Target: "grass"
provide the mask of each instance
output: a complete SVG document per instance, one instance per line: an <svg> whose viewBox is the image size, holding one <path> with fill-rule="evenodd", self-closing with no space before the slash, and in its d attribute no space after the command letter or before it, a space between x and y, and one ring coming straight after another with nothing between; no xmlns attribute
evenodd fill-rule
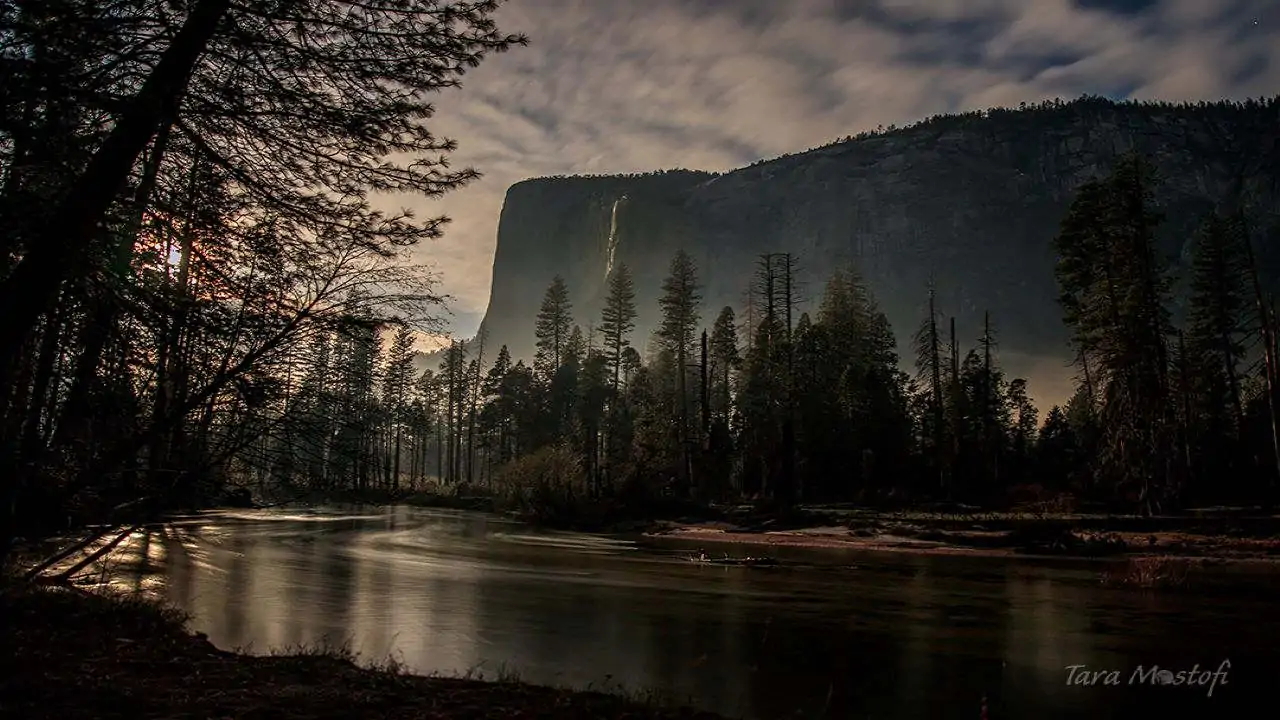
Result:
<svg viewBox="0 0 1280 720"><path fill-rule="evenodd" d="M364 666L348 646L322 644L258 657L216 649L203 635L190 633L183 614L145 601L52 588L11 589L0 597L0 647L0 717L94 719L197 718L279 718L283 720L349 720L357 718L444 720L547 718L570 720L721 720L717 715L669 705L648 694L572 690L524 684L514 672L500 669L495 681L486 680L478 670L460 677L413 676L396 660Z"/></svg>
<svg viewBox="0 0 1280 720"><path fill-rule="evenodd" d="M1187 586L1190 567L1190 563L1185 559L1154 556L1131 557L1125 562L1114 566L1103 572L1102 583L1109 586L1148 590L1181 588Z"/></svg>

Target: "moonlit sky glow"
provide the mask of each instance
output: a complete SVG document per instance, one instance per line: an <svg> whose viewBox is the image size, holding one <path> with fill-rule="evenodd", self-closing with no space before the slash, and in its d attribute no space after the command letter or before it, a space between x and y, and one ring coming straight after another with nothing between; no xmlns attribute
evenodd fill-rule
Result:
<svg viewBox="0 0 1280 720"><path fill-rule="evenodd" d="M396 199L424 215L448 214L453 220L444 237L418 251L442 276L441 290L452 296L450 326L455 335L469 338L476 330L487 305L499 213L506 187L520 180L541 175L637 172L676 167L725 171L759 159L802 150L881 125L905 124L933 114L1092 94L1143 99L1190 100L1270 96L1280 90L1280 0L536 0L509 0L496 15L502 31L527 33L531 45L492 57L463 78L463 88L440 95L431 129L460 142L453 166L475 166L484 178L437 201Z"/></svg>

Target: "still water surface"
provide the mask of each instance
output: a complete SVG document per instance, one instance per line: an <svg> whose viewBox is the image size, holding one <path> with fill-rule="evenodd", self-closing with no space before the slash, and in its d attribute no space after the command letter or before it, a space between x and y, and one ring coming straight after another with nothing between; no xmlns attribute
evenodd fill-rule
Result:
<svg viewBox="0 0 1280 720"><path fill-rule="evenodd" d="M991 718L1137 717L1174 712L1176 717L1258 717L1243 701L1272 713L1280 686L1275 574L1225 568L1201 575L1191 591L1150 593L1100 588L1097 565L786 549L784 567L755 569L696 565L685 560L690 545L651 546L631 540L538 531L490 515L399 507L218 513L180 521L165 533L138 539L116 569L116 582L166 599L194 615L193 625L219 647L259 652L320 643L345 643L371 661L393 656L416 672L515 674L526 681L584 687L618 686L689 700L700 707L744 718L978 718L986 694ZM1127 683L1137 666L1217 669L1225 659L1232 667L1208 698L1208 687L1134 688ZM1121 673L1120 685L1068 686L1071 665ZM734 555L752 551L715 546Z"/></svg>

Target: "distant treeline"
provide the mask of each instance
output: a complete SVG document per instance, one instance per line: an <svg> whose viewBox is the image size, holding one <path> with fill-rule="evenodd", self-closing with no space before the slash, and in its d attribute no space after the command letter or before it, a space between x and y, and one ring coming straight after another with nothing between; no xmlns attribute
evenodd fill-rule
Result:
<svg viewBox="0 0 1280 720"><path fill-rule="evenodd" d="M1100 96L1086 94L1069 102L1056 98L1035 103L1020 103L1017 108L999 107L955 113L942 113L902 126L892 124L846 136L820 146L751 163L750 167L831 147L909 131L942 131L963 128L977 122L1012 118L1018 116L1029 119L1065 114L1086 116L1115 111L1138 110L1154 114L1158 112L1175 112L1180 115L1193 117L1199 115L1214 117L1233 112L1253 112L1263 109L1275 112L1280 106L1280 95L1240 101L1225 100L1215 101L1180 102L1137 100L1118 100Z"/></svg>
<svg viewBox="0 0 1280 720"><path fill-rule="evenodd" d="M962 112L936 114L903 126L892 124L846 136L808 149L754 161L745 167L752 167L841 145L912 131L930 131L939 132L966 127L974 123L1018 116L1029 119L1049 117L1062 114L1079 115L1095 115L1106 112L1139 110L1149 113L1172 112L1185 117L1207 116L1216 117L1235 112L1255 114L1260 109L1275 112L1280 106L1280 95L1240 101L1227 100L1187 102L1177 102L1142 100L1117 100L1101 96L1085 94L1073 100L1053 99L1030 103L1020 103L1016 108L1000 107ZM633 179L669 175L702 175L711 180L725 173L680 169L667 169L642 173L592 175L582 174L545 176L537 179L569 179L610 178Z"/></svg>
<svg viewBox="0 0 1280 720"><path fill-rule="evenodd" d="M683 176L702 177L708 179L719 177L722 173L708 171L679 168L673 168L635 173L581 174L567 175L563 174L542 176L522 182L536 182L548 180L560 180L597 179L601 178L612 179L634 179L670 176Z"/></svg>

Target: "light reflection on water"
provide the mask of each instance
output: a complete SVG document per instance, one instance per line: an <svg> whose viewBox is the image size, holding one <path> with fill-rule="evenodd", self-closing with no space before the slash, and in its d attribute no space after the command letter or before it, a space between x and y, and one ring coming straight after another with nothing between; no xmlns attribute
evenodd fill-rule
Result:
<svg viewBox="0 0 1280 720"><path fill-rule="evenodd" d="M535 531L495 517L457 512L396 508L384 510L259 511L200 515L133 538L111 560L111 585L164 598L194 615L193 625L221 647L263 652L302 645L347 643L369 660L396 657L418 672L512 671L533 682L652 690L732 715L772 719L799 710L828 717L977 717L980 698L987 694L992 717L1121 717L1202 706L1209 716L1226 717L1227 704L1274 681L1277 622L1270 611L1272 576L1226 576L1200 592L1147 594L1099 588L1096 567L1078 563L1030 564L1006 560L860 555L778 548L781 558L827 564L831 567L751 569L693 565L671 548L658 551L629 540ZM1232 659L1235 686L1207 701L1197 690L1163 688L1135 696L1131 688L1067 687L1066 665L1127 669L1142 664L1217 666L1223 657Z"/></svg>

